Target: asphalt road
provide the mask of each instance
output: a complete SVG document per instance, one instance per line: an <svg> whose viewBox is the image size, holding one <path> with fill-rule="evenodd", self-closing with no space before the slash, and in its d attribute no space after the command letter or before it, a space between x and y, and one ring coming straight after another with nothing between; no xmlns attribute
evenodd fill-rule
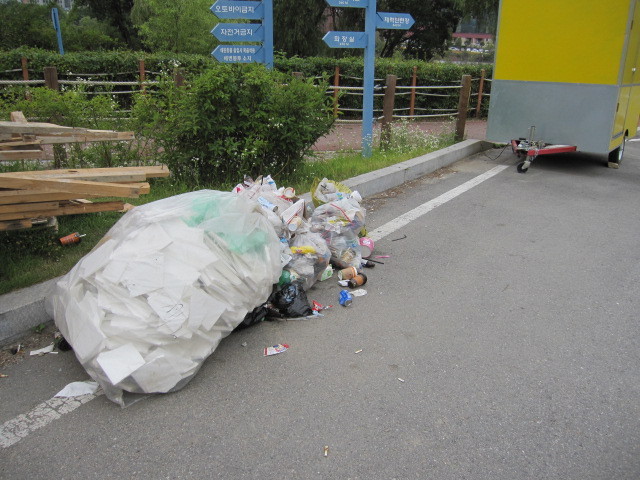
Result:
<svg viewBox="0 0 640 480"><path fill-rule="evenodd" d="M339 307L335 278L311 289L308 297L335 306L321 319L265 323L227 336L191 383L178 393L150 397L122 410L102 395L38 429L32 424L21 441L0 450L0 478L66 478L455 479L640 479L640 257L640 141L631 142L620 170L606 169L603 157L576 154L537 159L525 175L516 173L514 156L494 150L458 163L448 169L367 200L369 229L375 229L502 163L512 166L378 241L375 254L391 256L369 272L368 295L356 298L350 308ZM5 370L9 377L0 380L0 423L10 421L48 400L67 383L87 378L72 353L30 358ZM280 356L262 357L263 347L284 342L292 347Z"/></svg>

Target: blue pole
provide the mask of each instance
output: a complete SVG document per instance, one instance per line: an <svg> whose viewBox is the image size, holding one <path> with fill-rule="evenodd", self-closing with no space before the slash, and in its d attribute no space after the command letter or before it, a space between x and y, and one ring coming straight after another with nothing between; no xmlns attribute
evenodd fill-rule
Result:
<svg viewBox="0 0 640 480"><path fill-rule="evenodd" d="M64 51L61 32L60 26L59 19L58 9L54 7L51 11L52 20L54 28L56 31L58 45L60 54L64 56Z"/></svg>
<svg viewBox="0 0 640 480"><path fill-rule="evenodd" d="M264 10L264 15L263 26L265 33L263 44L263 48L265 53L265 64L268 69L273 69L274 63L273 40L273 0L263 0Z"/></svg>
<svg viewBox="0 0 640 480"><path fill-rule="evenodd" d="M369 0L368 6L365 10L365 32L367 39L367 43L364 53L363 113L362 124L362 155L367 158L371 157L372 153L373 133L373 114L374 96L375 50L376 28L376 21L377 11L376 0Z"/></svg>

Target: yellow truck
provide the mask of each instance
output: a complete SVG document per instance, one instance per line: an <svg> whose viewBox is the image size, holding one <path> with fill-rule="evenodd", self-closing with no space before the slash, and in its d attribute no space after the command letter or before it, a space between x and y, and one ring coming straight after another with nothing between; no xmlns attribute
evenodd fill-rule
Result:
<svg viewBox="0 0 640 480"><path fill-rule="evenodd" d="M579 150L607 155L609 167L617 168L622 157L626 138L636 136L640 116L640 0L501 0L498 25L495 63L491 91L487 136L490 141L511 143L513 149L523 159L517 170L523 174L538 155Z"/></svg>

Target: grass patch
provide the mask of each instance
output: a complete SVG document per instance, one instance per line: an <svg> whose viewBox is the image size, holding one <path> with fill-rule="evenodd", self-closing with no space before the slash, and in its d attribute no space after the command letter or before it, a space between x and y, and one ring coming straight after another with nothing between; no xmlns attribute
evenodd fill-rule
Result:
<svg viewBox="0 0 640 480"><path fill-rule="evenodd" d="M93 248L123 214L115 212L102 212L89 214L64 216L58 217L58 232L45 228L5 232L0 232L0 295L65 274L85 255ZM414 132L406 125L400 124L394 129L394 139L386 150L374 149L371 158L364 159L359 152L340 152L328 159L317 158L306 162L287 178L274 178L279 186L292 186L300 193L309 192L314 179L326 177L340 182L355 176L389 166L454 144L452 134L435 136ZM184 184L173 183L171 179L151 179L151 193L136 199L123 199L135 206L194 190ZM61 246L59 238L74 232L85 234L80 243L68 246ZM234 185L221 184L202 187L229 191ZM237 172L239 182L244 172ZM3 171L8 171L12 166L6 166Z"/></svg>

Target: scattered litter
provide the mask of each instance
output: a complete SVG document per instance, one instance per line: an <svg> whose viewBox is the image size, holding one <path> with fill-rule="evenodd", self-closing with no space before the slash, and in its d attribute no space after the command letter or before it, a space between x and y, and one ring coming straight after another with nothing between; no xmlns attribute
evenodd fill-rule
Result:
<svg viewBox="0 0 640 480"><path fill-rule="evenodd" d="M244 342L240 345L243 347L247 347L248 343L246 342Z"/></svg>
<svg viewBox="0 0 640 480"><path fill-rule="evenodd" d="M284 352L289 348L289 344L279 344L271 347L265 347L264 350L264 356L269 356L279 354Z"/></svg>
<svg viewBox="0 0 640 480"><path fill-rule="evenodd" d="M382 258L390 258L390 255L377 255L373 257L378 259ZM378 262L381 263L383 262Z"/></svg>
<svg viewBox="0 0 640 480"><path fill-rule="evenodd" d="M367 290L363 289L358 289L350 292L354 297L358 297L362 296L367 295Z"/></svg>
<svg viewBox="0 0 640 480"><path fill-rule="evenodd" d="M401 237L394 239L390 240L392 241L395 241L402 240L407 238L407 235L406 234Z"/></svg>
<svg viewBox="0 0 640 480"><path fill-rule="evenodd" d="M8 378L8 375L4 374L0 374L0 378Z"/></svg>
<svg viewBox="0 0 640 480"><path fill-rule="evenodd" d="M328 457L329 450L329 446L324 446L323 449L323 453L324 457Z"/></svg>
<svg viewBox="0 0 640 480"><path fill-rule="evenodd" d="M59 353L53 351L54 347L53 343L48 346L37 350L32 350L30 353L31 356L36 356L36 355L40 356L49 353L55 354Z"/></svg>
<svg viewBox="0 0 640 480"><path fill-rule="evenodd" d="M353 297L352 296L347 290L341 290L340 293L339 301L340 305L346 307L351 305Z"/></svg>
<svg viewBox="0 0 640 480"><path fill-rule="evenodd" d="M273 300L273 303L280 313L286 317L294 318L299 317L304 317L314 314L309 303L305 292L300 283L291 283L275 293Z"/></svg>
<svg viewBox="0 0 640 480"><path fill-rule="evenodd" d="M361 247L362 255L363 258L367 258L373 253L374 247L374 242L371 238L367 237L360 237L359 239L359 243Z"/></svg>
<svg viewBox="0 0 640 480"><path fill-rule="evenodd" d="M328 309L333 307L334 306L330 305L325 306L314 300L312 303L313 307L311 308L316 312L317 312Z"/></svg>
<svg viewBox="0 0 640 480"><path fill-rule="evenodd" d="M360 349L358 350L357 351L356 349L355 354L359 354L360 353L364 350Z"/></svg>
<svg viewBox="0 0 640 480"><path fill-rule="evenodd" d="M357 269L354 267L348 267L344 269L343 269L338 272L338 276L339 280L348 280L354 278L358 273Z"/></svg>
<svg viewBox="0 0 640 480"><path fill-rule="evenodd" d="M339 280L338 282L339 286L346 287L349 285L349 281L347 280Z"/></svg>
<svg viewBox="0 0 640 480"><path fill-rule="evenodd" d="M383 262L374 261L376 262L367 259L363 259L363 260L361 263L361 267L364 268L374 268L376 263L381 263Z"/></svg>
<svg viewBox="0 0 640 480"><path fill-rule="evenodd" d="M85 381L81 382L73 382L65 386L62 390L57 393L54 397L61 397L65 398L93 394L97 392L99 385L94 381Z"/></svg>
<svg viewBox="0 0 640 480"><path fill-rule="evenodd" d="M405 380L401 378L398 377L398 380L403 383L405 382Z"/></svg>
<svg viewBox="0 0 640 480"><path fill-rule="evenodd" d="M79 234L78 232L74 232L74 233L64 236L59 239L60 243L64 246L79 243L86 234Z"/></svg>
<svg viewBox="0 0 640 480"><path fill-rule="evenodd" d="M334 272L333 273L333 269L331 265L328 265L324 271L321 276L320 281L324 281L332 277Z"/></svg>
<svg viewBox="0 0 640 480"><path fill-rule="evenodd" d="M348 280L348 286L351 288L355 288L359 286L361 286L367 283L367 276L363 274L359 274Z"/></svg>
<svg viewBox="0 0 640 480"><path fill-rule="evenodd" d="M24 347L20 344L17 345L17 346L11 349L12 356L13 355L15 355L21 352L23 348Z"/></svg>

